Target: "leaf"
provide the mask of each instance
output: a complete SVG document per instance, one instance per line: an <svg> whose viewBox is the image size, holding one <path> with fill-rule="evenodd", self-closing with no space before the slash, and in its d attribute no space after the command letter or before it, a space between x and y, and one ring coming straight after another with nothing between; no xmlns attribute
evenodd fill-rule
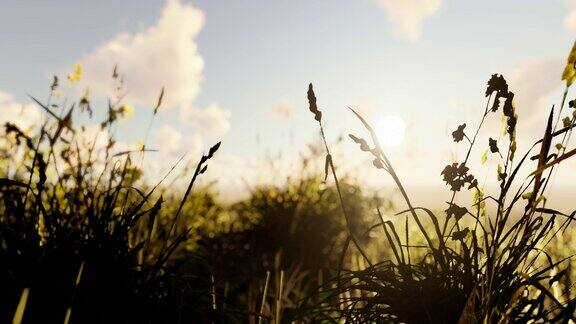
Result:
<svg viewBox="0 0 576 324"><path fill-rule="evenodd" d="M468 173L469 168L464 164L454 163L450 165L447 165L441 173L446 184L451 186L451 191L459 191L467 183L469 183L468 189L476 187L478 183L474 176Z"/></svg>
<svg viewBox="0 0 576 324"><path fill-rule="evenodd" d="M509 92L506 97L506 99L503 108L503 112L504 116L509 117L510 117L514 116L514 108L513 103L514 93L510 92Z"/></svg>
<svg viewBox="0 0 576 324"><path fill-rule="evenodd" d="M476 298L477 300L476 288L473 288L469 296L468 297L458 321L458 324L462 324L475 323L477 322L476 317Z"/></svg>
<svg viewBox="0 0 576 324"><path fill-rule="evenodd" d="M565 147L560 143L557 143L555 146L555 148L558 150L560 150Z"/></svg>
<svg viewBox="0 0 576 324"><path fill-rule="evenodd" d="M71 83L72 84L80 81L82 77L82 66L78 63L76 63L75 66L74 71L67 76L69 83Z"/></svg>
<svg viewBox="0 0 576 324"><path fill-rule="evenodd" d="M480 161L482 165L486 164L486 163L488 159L488 150L485 150L481 156L481 157Z"/></svg>
<svg viewBox="0 0 576 324"><path fill-rule="evenodd" d="M380 160L380 159L377 158L373 160L373 164L376 168L380 169L384 169L384 166Z"/></svg>
<svg viewBox="0 0 576 324"><path fill-rule="evenodd" d="M325 160L325 167L324 169L325 173L324 182L328 181L327 180L329 169L329 167L332 161L332 158L330 154L327 154Z"/></svg>
<svg viewBox="0 0 576 324"><path fill-rule="evenodd" d="M499 149L497 145L497 141L491 138L489 138L489 147L491 152L494 153L499 153Z"/></svg>
<svg viewBox="0 0 576 324"><path fill-rule="evenodd" d="M564 154L565 157L560 157L555 160L547 165L545 163L547 160L552 138L552 124L554 107L552 107L548 118L547 125L541 146L540 153L538 159L538 165L537 170L530 175L535 175L534 194L537 194L540 188L541 184L542 171L566 158L572 156L570 155L566 155L571 153L571 152ZM572 154L576 153L574 150Z"/></svg>
<svg viewBox="0 0 576 324"><path fill-rule="evenodd" d="M550 278L549 283L550 286L552 286L552 284L561 280L566 274L568 270L568 268L566 268L560 271Z"/></svg>
<svg viewBox="0 0 576 324"><path fill-rule="evenodd" d="M461 240L465 238L469 232L469 231L468 227L467 227L460 231L456 231L452 233L452 240Z"/></svg>
<svg viewBox="0 0 576 324"><path fill-rule="evenodd" d="M114 65L113 70L112 76L114 79L118 78L119 74L118 73L117 65Z"/></svg>
<svg viewBox="0 0 576 324"><path fill-rule="evenodd" d="M111 156L113 157L117 157L130 154L132 153L149 152L157 152L157 150L153 149L146 149L142 148L140 149L133 150L121 151Z"/></svg>
<svg viewBox="0 0 576 324"><path fill-rule="evenodd" d="M497 179L498 181L502 181L506 179L507 174L504 171L503 173L503 168L501 164L498 164L497 169Z"/></svg>
<svg viewBox="0 0 576 324"><path fill-rule="evenodd" d="M57 76L55 74L53 77L53 81L50 87L51 89L51 91L55 91L59 85L59 81Z"/></svg>
<svg viewBox="0 0 576 324"><path fill-rule="evenodd" d="M576 154L576 149L574 149L564 154L554 160L553 161L541 166L535 171L530 174L531 175L537 175L537 178L540 179L541 175L542 172L547 169L559 163L564 160L569 158Z"/></svg>
<svg viewBox="0 0 576 324"><path fill-rule="evenodd" d="M455 217L457 221L458 220L461 219L468 211L465 207L461 207L453 203L447 203L451 206L449 208L445 210L447 217Z"/></svg>
<svg viewBox="0 0 576 324"><path fill-rule="evenodd" d="M213 156L218 150L221 144L221 142L218 142L218 143L211 147L207 156L207 159L211 159Z"/></svg>
<svg viewBox="0 0 576 324"><path fill-rule="evenodd" d="M20 143L25 142L28 148L32 150L34 150L33 140L22 131L14 124L10 122L8 122L4 124L6 136L12 133L14 133L16 141L17 144L20 145Z"/></svg>
<svg viewBox="0 0 576 324"><path fill-rule="evenodd" d="M348 107L356 116L362 123L364 126L369 132L372 138L373 142L377 144L378 148L380 145L377 143L379 143L378 138L375 131L374 130L366 120L358 113L353 109L350 107Z"/></svg>
<svg viewBox="0 0 576 324"><path fill-rule="evenodd" d="M488 86L486 90L485 96L488 97L494 92L496 92L496 96L495 96L491 110L493 112L497 111L499 107L500 103L500 98L504 98L508 96L508 86L503 76L498 74L493 74L488 82Z"/></svg>
<svg viewBox="0 0 576 324"><path fill-rule="evenodd" d="M149 213L148 224L147 223L148 231L148 240L150 241L151 239L152 233L154 226L155 220L161 208L161 206L163 202L163 198L161 195L157 200L152 208Z"/></svg>
<svg viewBox="0 0 576 324"><path fill-rule="evenodd" d="M365 140L361 138L359 138L351 134L349 134L349 136L355 143L360 144L360 149L365 152L370 151L370 148Z"/></svg>
<svg viewBox="0 0 576 324"><path fill-rule="evenodd" d="M20 324L22 321L26 306L29 294L30 289L28 288L24 288L22 292L17 306L12 321L13 324Z"/></svg>
<svg viewBox="0 0 576 324"><path fill-rule="evenodd" d="M27 185L19 181L6 178L0 178L0 186L14 186L23 187L27 187Z"/></svg>
<svg viewBox="0 0 576 324"><path fill-rule="evenodd" d="M163 98L164 96L165 90L164 85L161 90L160 94L158 98L156 106L155 106L153 114L156 115L162 103Z"/></svg>
<svg viewBox="0 0 576 324"><path fill-rule="evenodd" d="M462 141L465 135L464 130L466 126L466 123L463 124L458 126L456 130L453 132L452 133L453 138L455 142L458 142Z"/></svg>
<svg viewBox="0 0 576 324"><path fill-rule="evenodd" d="M562 80L566 80L566 87L570 87L574 80L576 76L576 72L574 68L574 65L576 61L576 41L575 41L571 50L565 67L562 76Z"/></svg>
<svg viewBox="0 0 576 324"><path fill-rule="evenodd" d="M43 188L45 183L46 183L47 179L46 170L47 172L47 164L44 159L43 155L40 153L36 153L36 158L38 167L38 171L39 177L37 186L39 187L37 188Z"/></svg>
<svg viewBox="0 0 576 324"><path fill-rule="evenodd" d="M508 86L503 76L498 74L493 74L488 82L488 86L486 90L485 96L487 97L495 91L501 93L507 93L508 91Z"/></svg>
<svg viewBox="0 0 576 324"><path fill-rule="evenodd" d="M317 100L313 90L313 86L310 82L309 87L307 94L309 103L309 108L312 113L314 113L315 117L313 118L319 122L321 122L322 115L321 111L318 110L317 104Z"/></svg>
<svg viewBox="0 0 576 324"><path fill-rule="evenodd" d="M34 101L42 108L53 117L60 121L60 118L45 105L43 104L38 100L34 97L29 95L28 96Z"/></svg>

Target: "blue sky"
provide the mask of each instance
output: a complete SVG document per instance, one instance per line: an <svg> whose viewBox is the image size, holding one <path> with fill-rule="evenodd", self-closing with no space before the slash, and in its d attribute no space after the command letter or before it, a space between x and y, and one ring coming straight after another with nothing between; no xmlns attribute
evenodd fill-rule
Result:
<svg viewBox="0 0 576 324"><path fill-rule="evenodd" d="M127 49L139 49L118 57L120 69L127 66L128 86L134 95L135 116L117 134L126 142L136 142L144 135L153 99L164 84L169 105L154 123L153 133L168 137L179 137L170 147L171 156L200 149L218 140L223 139L223 154L233 162L265 156L266 152L282 152L285 158L292 158L318 135L307 108L306 91L308 82L313 82L332 138L342 133L361 131L345 106L359 107L373 121L384 115L399 115L408 126L404 143L391 151L393 158L399 162L409 182L417 184L437 184L441 179L433 172L416 171L425 168L441 170L454 152L449 133L461 121L475 122L483 107L485 83L492 73L503 73L517 92L519 113L526 122L525 133L535 136L540 133L537 121L558 100L561 84L559 75L576 34L575 4L568 1L467 1L445 0L281 1L99 1L95 2L67 1L52 2L6 0L0 13L0 91L12 95L15 102L27 102L26 93L45 97L52 74L65 75L78 61L85 65L86 85L91 86L94 98L104 98L106 81L101 70L102 62L114 63L113 41ZM152 40L138 47L127 45L138 37L146 38L151 27L160 29L158 46ZM170 4L177 7L168 27L158 27L163 12ZM191 76L174 76L195 61L181 54L190 54L204 63L200 68L191 67ZM194 10L205 22L192 22L194 15L177 15L184 8ZM173 30L196 29L186 43L186 35L178 37ZM343 155L355 155L355 147L347 142L342 148ZM184 86L174 89L169 86L182 77ZM350 159L351 169L361 162ZM179 52L171 59L171 49ZM243 172L240 167L229 174ZM418 165L416 157L426 160Z"/></svg>

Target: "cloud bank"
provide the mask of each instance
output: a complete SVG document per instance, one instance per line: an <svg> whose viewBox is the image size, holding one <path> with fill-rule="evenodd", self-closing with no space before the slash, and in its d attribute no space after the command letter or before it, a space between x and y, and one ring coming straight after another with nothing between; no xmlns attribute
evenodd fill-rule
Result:
<svg viewBox="0 0 576 324"><path fill-rule="evenodd" d="M187 141L183 137L194 137L197 142L198 135L218 137L228 131L229 127L230 112L222 109L219 105L214 103L205 108L197 107L196 101L200 93L204 75L204 61L198 50L197 37L205 23L204 13L190 4L184 4L177 0L167 0L157 21L151 26L139 32L133 33L122 33L100 46L80 60L84 70L84 78L83 83L95 93L104 96L111 96L114 92L114 83L112 77L113 66L118 65L118 72L123 76L126 93L125 101L140 107L153 107L156 103L161 87L165 88L162 106L167 108L178 107L185 132L177 137L173 127L164 126L159 129L160 135L170 140L168 150L175 150L175 145L184 145Z"/></svg>
<svg viewBox="0 0 576 324"><path fill-rule="evenodd" d="M11 94L0 90L0 111L2 112L0 115L0 126L3 126L7 122L12 122L22 130L27 131L31 130L33 127L38 125L41 121L42 116L40 110L35 105L19 103Z"/></svg>
<svg viewBox="0 0 576 324"><path fill-rule="evenodd" d="M514 98L518 111L522 118L526 118L529 123L547 116L553 102L549 100L552 93L560 88L562 84L561 77L565 62L562 58L541 58L539 59L527 59L519 62L510 74L509 81L511 89L515 94Z"/></svg>
<svg viewBox="0 0 576 324"><path fill-rule="evenodd" d="M407 41L414 42L418 40L422 34L424 21L438 11L442 3L442 0L378 0L378 3L385 12L389 22L393 29L395 35Z"/></svg>

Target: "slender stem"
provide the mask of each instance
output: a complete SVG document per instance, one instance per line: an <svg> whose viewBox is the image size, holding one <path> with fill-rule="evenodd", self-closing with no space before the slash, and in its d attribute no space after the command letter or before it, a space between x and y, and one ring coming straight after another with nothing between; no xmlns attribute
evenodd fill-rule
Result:
<svg viewBox="0 0 576 324"><path fill-rule="evenodd" d="M353 233L353 228L352 228L349 216L344 205L343 195L342 195L338 178L335 169L332 156L328 147L325 135L321 121L319 121L321 135L327 153L327 157L331 171L335 184L340 202L340 205L345 218L346 223L349 230L352 241L363 257L370 266L372 266L371 262L357 240L355 233Z"/></svg>
<svg viewBox="0 0 576 324"><path fill-rule="evenodd" d="M269 282L270 275L270 271L267 271L266 274L266 279L264 288L263 293L260 310L258 314L258 324L261 324L262 322L262 318L265 305L266 298Z"/></svg>
<svg viewBox="0 0 576 324"><path fill-rule="evenodd" d="M490 94L486 103L485 110L482 117L481 121L476 130L472 140L470 143L464 162L462 164L466 164L470 156L471 152L480 130L487 116L489 111L488 109L490 101L492 97L492 94ZM442 232L442 238L439 239L445 244L444 237L447 237L446 231L449 219L447 216L445 220ZM450 205L452 205L454 201L456 194L454 190L450 201ZM498 98L494 99L498 101Z"/></svg>

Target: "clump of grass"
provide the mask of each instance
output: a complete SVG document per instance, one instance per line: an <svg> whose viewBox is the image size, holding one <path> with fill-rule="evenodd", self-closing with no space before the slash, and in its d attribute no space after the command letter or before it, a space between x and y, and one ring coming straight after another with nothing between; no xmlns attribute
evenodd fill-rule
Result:
<svg viewBox="0 0 576 324"><path fill-rule="evenodd" d="M460 125L452 134L455 142L467 141L468 149L464 160L446 166L441 175L453 194L444 215L441 216L429 209L413 205L405 188L369 123L353 110L370 135L370 142L358 136L349 135L373 160L373 165L391 177L405 200L406 209L397 213L394 220L385 221L378 210L379 220L369 231L382 230L385 234L385 245L393 251L392 257L379 261L368 260L356 234L350 233L349 240L355 245L366 260L367 266L359 270L341 269L336 277L321 290L322 300L303 314L309 320L343 320L354 323L375 322L439 323L500 322L556 322L574 320L576 301L570 294L571 285L558 288L558 282L566 282L568 257L555 260L546 251L548 244L567 229L575 213L566 213L547 207L544 192L554 169L559 163L576 154L576 150L565 152L574 123L576 114L565 118L561 130L554 127L554 108L550 111L542 138L534 142L528 151L517 160L516 127L518 120L514 104L514 95L503 76L496 74L490 78L486 92L487 102L479 124L473 134L466 134L466 124ZM501 159L498 171L499 191L491 196L482 190L467 164L474 146L478 144L479 132L487 119L500 110L506 123L506 138L498 140L489 137L487 149ZM474 200L471 206L460 206L454 202L457 193L464 190L472 191ZM311 84L307 93L316 121L321 122L322 113L318 108ZM570 56L565 73L567 90L574 76L574 55ZM518 180L520 170L528 167L529 158L538 162L534 170L526 179ZM337 188L339 181L327 146L326 173L332 173ZM409 221L416 223L419 237L409 237ZM398 228L400 217L405 217L404 238ZM562 138L554 150L553 141ZM423 241L424 245L414 245L414 241ZM512 214L522 207L520 215ZM322 139L325 132L320 124Z"/></svg>
<svg viewBox="0 0 576 324"><path fill-rule="evenodd" d="M317 158L313 150L303 158L300 174L311 174L300 178L292 179L281 185L266 185L252 188L250 197L226 208L235 221L221 225L221 231L213 236L205 235L198 240L195 254L205 260L198 266L209 266L203 272L214 274L217 295L221 297L217 301L218 308L235 312L242 321L258 321L258 315L264 323L276 318L277 309L281 317L289 321L297 310L299 301L311 294L324 283L324 278L330 278L340 262L339 253L346 240L347 227L343 219L337 191L333 185L326 185L322 175L312 164ZM364 195L359 186L349 179L343 178L340 182L343 198L348 208L347 212L351 216L353 232L362 233L368 225L364 217L373 199ZM346 259L346 264L353 262ZM361 242L366 243L366 237Z"/></svg>
<svg viewBox="0 0 576 324"><path fill-rule="evenodd" d="M92 136L85 126L74 126L75 117L92 119L92 106L87 94L77 102L68 103L53 96L59 86L58 78L54 77L49 98L45 103L31 97L43 112L43 121L34 132L28 132L11 123L5 124L3 141L10 144L3 152L0 186L0 322L9 322L12 318L30 322L171 322L183 317L180 282L175 276L177 265L172 262L171 256L187 239L190 229L180 225L179 216L197 178L206 172L208 163L221 145L216 143L199 161L175 216L169 217L165 230L158 220L164 200L155 193L160 183L152 187L137 187L142 173L133 161L133 156L149 151L144 148L114 152L116 142L112 135L117 122L128 112L128 106L122 102L123 95L122 80L115 67L113 75L118 91L116 98L109 100L105 118L97 124L99 129ZM208 289L198 294L197 307L193 313L203 318L219 318L213 312L204 310L203 298L209 298ZM160 107L164 94L162 90L154 111L154 116ZM77 68L71 82L80 78L81 69ZM209 278L198 278L198 287L202 287ZM23 306L17 298L25 293L27 298ZM106 141L100 146L101 136L107 136Z"/></svg>

